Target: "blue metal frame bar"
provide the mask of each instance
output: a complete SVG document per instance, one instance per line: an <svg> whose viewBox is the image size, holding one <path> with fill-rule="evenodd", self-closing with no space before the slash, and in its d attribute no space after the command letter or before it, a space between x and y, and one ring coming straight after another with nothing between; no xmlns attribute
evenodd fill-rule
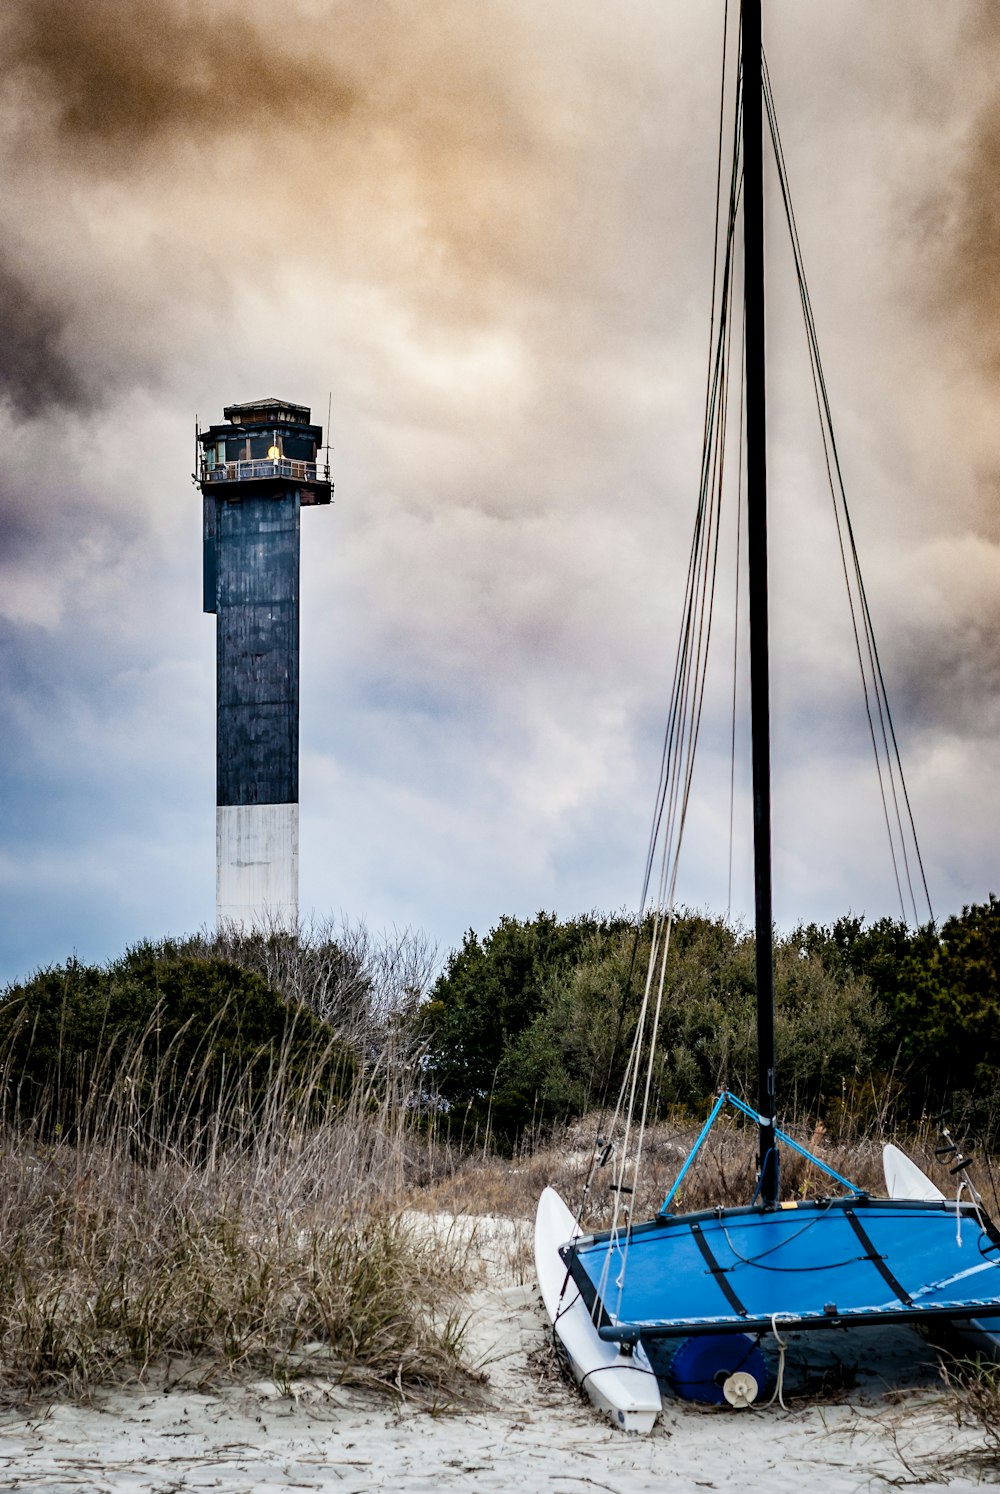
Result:
<svg viewBox="0 0 1000 1494"><path fill-rule="evenodd" d="M704 1125L695 1145L689 1153L679 1173L659 1211L660 1215L666 1213L685 1176L695 1159L710 1130L727 1099L727 1093L723 1092L718 1098Z"/></svg>
<svg viewBox="0 0 1000 1494"><path fill-rule="evenodd" d="M785 1133L776 1128L775 1136L781 1141L854 1194L862 1195L865 1191L845 1178Z"/></svg>
<svg viewBox="0 0 1000 1494"><path fill-rule="evenodd" d="M864 1192L797 1142L791 1136L775 1127L775 1134L778 1139L837 1181L853 1193L860 1194ZM756 1123L760 1123L758 1113L730 1092L725 1092L724 1097L735 1107Z"/></svg>
<svg viewBox="0 0 1000 1494"><path fill-rule="evenodd" d="M757 1112L732 1093L724 1090L717 1099L693 1147L659 1210L661 1215L667 1212L685 1176L695 1159L719 1114L727 1101L755 1124L759 1124L760 1118ZM845 1178L780 1129L774 1128L775 1137L855 1195L863 1195L864 1191Z"/></svg>

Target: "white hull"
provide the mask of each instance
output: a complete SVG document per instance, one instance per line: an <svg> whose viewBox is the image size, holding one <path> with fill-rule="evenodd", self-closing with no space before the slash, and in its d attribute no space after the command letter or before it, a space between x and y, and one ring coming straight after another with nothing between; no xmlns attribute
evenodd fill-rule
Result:
<svg viewBox="0 0 1000 1494"><path fill-rule="evenodd" d="M626 1431L649 1434L662 1407L658 1381L640 1344L630 1355L600 1337L576 1285L568 1277L558 1249L580 1232L567 1206L554 1188L547 1187L540 1197L536 1217L535 1244L536 1270L545 1308L576 1381L583 1386L594 1405L609 1415L616 1426Z"/></svg>
<svg viewBox="0 0 1000 1494"><path fill-rule="evenodd" d="M898 1148L891 1144L886 1144L883 1149L883 1168L889 1197L927 1201L942 1200L945 1196L917 1165ZM1000 1314L954 1322L950 1326L970 1344L1000 1362Z"/></svg>
<svg viewBox="0 0 1000 1494"><path fill-rule="evenodd" d="M910 1158L898 1148L890 1143L883 1146L883 1169L889 1198L909 1199L930 1202L943 1200L945 1196Z"/></svg>

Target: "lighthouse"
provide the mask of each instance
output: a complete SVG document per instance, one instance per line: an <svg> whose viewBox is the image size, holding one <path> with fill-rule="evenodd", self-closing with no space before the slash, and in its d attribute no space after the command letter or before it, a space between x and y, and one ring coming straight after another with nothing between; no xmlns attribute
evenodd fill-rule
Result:
<svg viewBox="0 0 1000 1494"><path fill-rule="evenodd" d="M312 424L310 408L274 398L225 407L223 423L196 432L204 516L204 611L216 615L217 701L216 926L294 927L298 918L298 770L300 510L332 501L329 467L317 467L323 428Z"/></svg>

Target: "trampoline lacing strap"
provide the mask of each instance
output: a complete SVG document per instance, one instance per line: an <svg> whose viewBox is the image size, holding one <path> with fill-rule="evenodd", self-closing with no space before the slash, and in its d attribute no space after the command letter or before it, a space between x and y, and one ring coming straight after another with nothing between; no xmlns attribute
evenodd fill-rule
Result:
<svg viewBox="0 0 1000 1494"><path fill-rule="evenodd" d="M726 1275L725 1270L718 1262L698 1222L691 1222L691 1233L709 1269L733 1310L741 1317L747 1317L747 1310L733 1289Z"/></svg>
<svg viewBox="0 0 1000 1494"><path fill-rule="evenodd" d="M875 1267L897 1297L907 1307L913 1307L913 1300L896 1278L888 1266L885 1257L876 1251L870 1238L852 1209L844 1209L844 1214L865 1251L867 1257Z"/></svg>

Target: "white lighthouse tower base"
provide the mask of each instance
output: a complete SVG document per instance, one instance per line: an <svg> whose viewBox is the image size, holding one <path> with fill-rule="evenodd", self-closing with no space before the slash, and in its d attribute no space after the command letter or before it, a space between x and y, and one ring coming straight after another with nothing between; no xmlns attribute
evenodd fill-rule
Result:
<svg viewBox="0 0 1000 1494"><path fill-rule="evenodd" d="M299 805L295 803L217 807L217 873L216 918L218 928L235 925L245 930L297 927L298 917Z"/></svg>

